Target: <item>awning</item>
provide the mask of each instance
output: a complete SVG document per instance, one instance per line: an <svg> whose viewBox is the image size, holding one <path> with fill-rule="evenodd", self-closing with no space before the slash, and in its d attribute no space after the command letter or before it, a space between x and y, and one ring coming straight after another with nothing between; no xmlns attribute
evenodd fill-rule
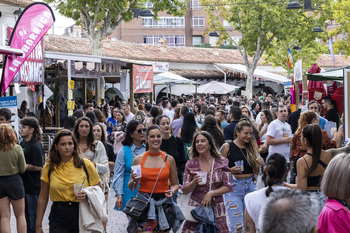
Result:
<svg viewBox="0 0 350 233"><path fill-rule="evenodd" d="M343 68L339 68L341 69L337 69L329 70L324 72L312 74L307 74L307 78L308 80L317 81L334 80L343 80Z"/></svg>
<svg viewBox="0 0 350 233"><path fill-rule="evenodd" d="M179 75L169 72L164 72L154 76L153 84L156 85L168 85L172 84L183 85L199 85L199 83L185 78Z"/></svg>
<svg viewBox="0 0 350 233"><path fill-rule="evenodd" d="M287 77L258 69L255 69L254 73L254 77L260 78L264 80L265 81L271 81L282 84L285 82L289 81ZM247 70L245 66L240 64L223 64L217 63L214 65L216 65L223 69L227 69L231 70L235 72L239 72L241 73L248 74Z"/></svg>

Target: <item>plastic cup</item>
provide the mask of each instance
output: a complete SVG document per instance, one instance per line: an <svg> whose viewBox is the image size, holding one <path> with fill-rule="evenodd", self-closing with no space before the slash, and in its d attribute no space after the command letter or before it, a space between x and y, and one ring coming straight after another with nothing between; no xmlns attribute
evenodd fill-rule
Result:
<svg viewBox="0 0 350 233"><path fill-rule="evenodd" d="M133 165L135 166L131 166L131 168L133 171L137 176L136 178L141 178L141 165Z"/></svg>
<svg viewBox="0 0 350 233"><path fill-rule="evenodd" d="M241 171L244 171L244 161L243 160L239 160L235 162L235 166L240 167Z"/></svg>
<svg viewBox="0 0 350 233"><path fill-rule="evenodd" d="M207 172L203 171L199 171L197 172L196 172L198 176L200 176L202 180L199 184L200 185L205 185L207 182Z"/></svg>
<svg viewBox="0 0 350 233"><path fill-rule="evenodd" d="M81 186L84 184L80 183L74 183L74 194L77 196L80 191L81 191L83 187Z"/></svg>

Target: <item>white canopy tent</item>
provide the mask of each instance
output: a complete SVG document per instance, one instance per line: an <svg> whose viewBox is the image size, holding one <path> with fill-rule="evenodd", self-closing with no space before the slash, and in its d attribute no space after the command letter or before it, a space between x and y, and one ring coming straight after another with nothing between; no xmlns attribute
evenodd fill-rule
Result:
<svg viewBox="0 0 350 233"><path fill-rule="evenodd" d="M199 83L188 79L176 74L169 72L164 72L154 76L153 84L156 85L176 85L174 84L181 85L199 85Z"/></svg>
<svg viewBox="0 0 350 233"><path fill-rule="evenodd" d="M281 84L283 84L283 82L287 82L290 81L287 77L269 72L258 69L255 69L254 73L254 77L260 78L266 81L270 81L275 82ZM248 74L246 67L246 66L239 64L226 64L216 63L217 66L223 69L226 69L231 70L235 72L239 72L241 73Z"/></svg>
<svg viewBox="0 0 350 233"><path fill-rule="evenodd" d="M228 84L222 82L212 81L212 82L202 85L199 87L197 92L200 93L221 94L226 94L234 91L241 87L237 86Z"/></svg>
<svg viewBox="0 0 350 233"><path fill-rule="evenodd" d="M199 83L183 77L179 75L175 74L171 72L164 72L154 76L153 83L155 89L156 84L157 85L166 85L167 87L166 93L168 94L170 90L171 95L172 94L177 95L181 95L182 93L186 94L191 93L195 93L198 85L199 85ZM155 94L155 90L154 88L154 92ZM154 95L157 96L158 94Z"/></svg>

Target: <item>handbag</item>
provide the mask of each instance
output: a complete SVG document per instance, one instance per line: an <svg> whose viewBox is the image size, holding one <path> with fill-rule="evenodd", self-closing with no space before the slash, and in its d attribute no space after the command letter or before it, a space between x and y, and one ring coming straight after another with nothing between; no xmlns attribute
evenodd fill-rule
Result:
<svg viewBox="0 0 350 233"><path fill-rule="evenodd" d="M162 165L155 183L152 192L147 200L143 198L136 197L132 197L127 203L123 211L126 215L137 220L145 220L147 217L149 207L150 203L150 200L152 196L157 183L162 170L166 162L168 156L167 154Z"/></svg>
<svg viewBox="0 0 350 233"><path fill-rule="evenodd" d="M186 221L197 223L198 223L198 220L195 219L192 214L192 210L193 210L198 206L193 206L187 205L183 213L185 217ZM212 181L213 169L215 161L215 160L214 158L211 170L210 184L209 191L211 191Z"/></svg>

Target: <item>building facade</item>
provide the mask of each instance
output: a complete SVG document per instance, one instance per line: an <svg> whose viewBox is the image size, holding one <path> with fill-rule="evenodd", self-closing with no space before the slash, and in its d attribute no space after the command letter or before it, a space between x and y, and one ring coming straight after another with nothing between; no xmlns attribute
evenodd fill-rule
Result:
<svg viewBox="0 0 350 233"><path fill-rule="evenodd" d="M217 37L210 37L207 32L208 24L208 18L207 14L204 10L203 6L200 5L200 0L189 0L187 3L187 8L183 17L176 17L168 15L164 12L159 12L159 19L157 20L152 17L140 17L129 22L122 22L118 28L110 37L111 41L122 40L120 41L149 44L159 44L158 41L162 38L167 39L167 46L177 46L181 47L186 46L191 46L203 44L215 44ZM229 34L234 40L238 41L240 37L240 33L236 31L227 23L223 21L224 26ZM152 7L152 3L147 3L146 7Z"/></svg>

